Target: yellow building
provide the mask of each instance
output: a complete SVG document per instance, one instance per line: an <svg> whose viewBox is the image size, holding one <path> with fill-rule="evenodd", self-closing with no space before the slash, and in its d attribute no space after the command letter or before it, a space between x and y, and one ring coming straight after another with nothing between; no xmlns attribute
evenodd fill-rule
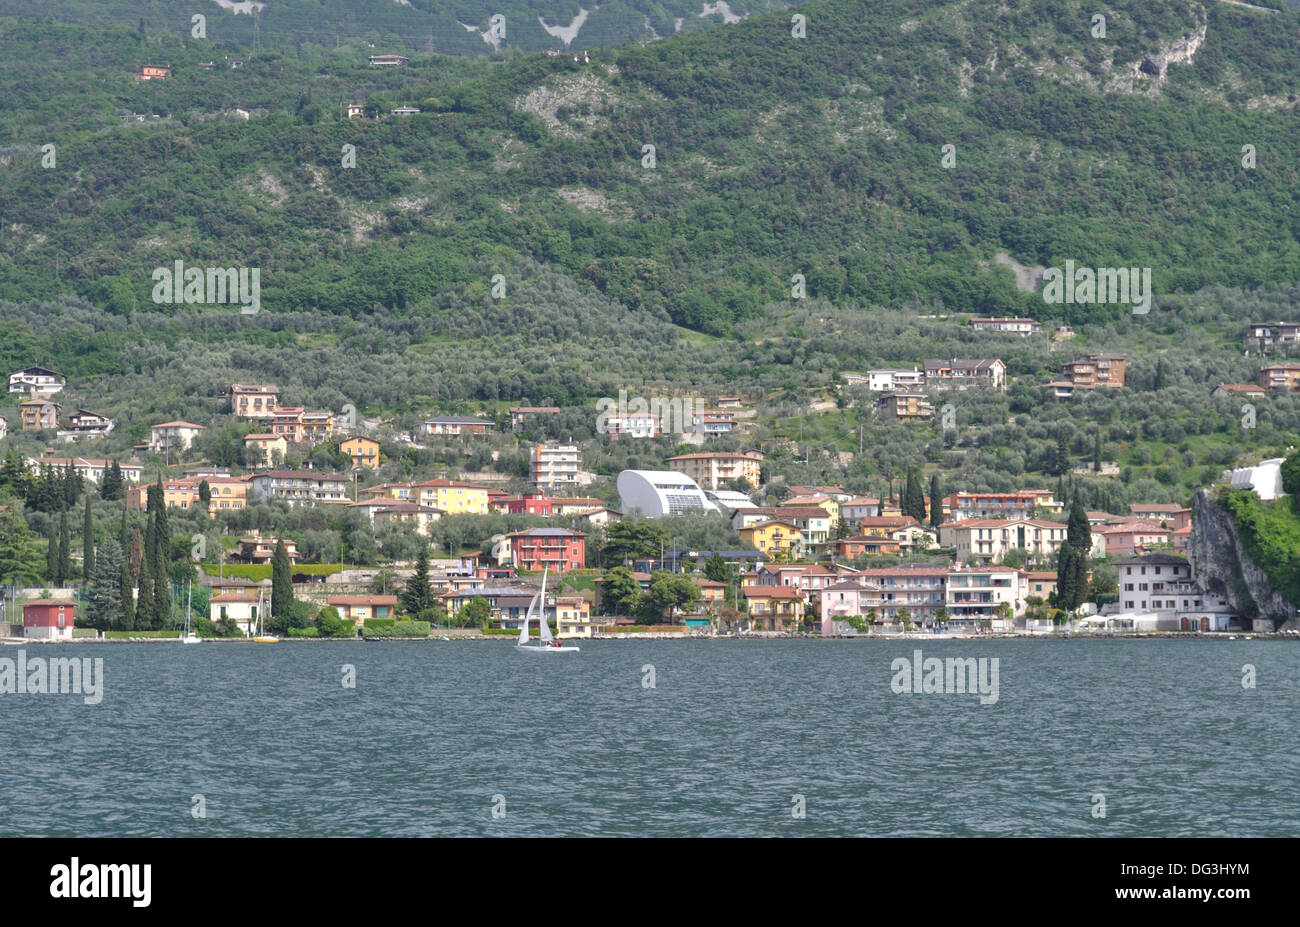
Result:
<svg viewBox="0 0 1300 927"><path fill-rule="evenodd" d="M167 508L190 510L202 507L200 496L200 485L204 480L208 483L210 495L208 513L211 518L219 511L231 511L243 509L246 505L248 483L243 477L186 477L163 481L164 504ZM128 488L126 495L127 507L139 511L146 511L148 484Z"/></svg>
<svg viewBox="0 0 1300 927"><path fill-rule="evenodd" d="M803 531L797 526L788 522L767 520L742 529L739 532L742 542L749 547L769 555L783 553L788 556L798 556L803 550Z"/></svg>
<svg viewBox="0 0 1300 927"><path fill-rule="evenodd" d="M590 603L582 596L558 596L555 600L555 611L558 637L591 637L596 626L596 622L590 614Z"/></svg>
<svg viewBox="0 0 1300 927"><path fill-rule="evenodd" d="M281 435L268 433L253 433L245 436L243 440L245 448L245 458L249 466L254 467L262 466L268 468L283 464L288 447L285 437ZM278 460L275 456L278 452Z"/></svg>
<svg viewBox="0 0 1300 927"><path fill-rule="evenodd" d="M364 437L351 437L341 443L340 448L342 452L351 458L355 467L363 467L377 469L380 464L379 443L372 439Z"/></svg>
<svg viewBox="0 0 1300 927"><path fill-rule="evenodd" d="M248 484L246 479L238 477L206 477L210 493L209 514L214 516L217 511L232 511L246 508Z"/></svg>
<svg viewBox="0 0 1300 927"><path fill-rule="evenodd" d="M756 585L743 588L742 592L746 601L751 630L792 631L799 629L804 617L803 591L797 587Z"/></svg>
<svg viewBox="0 0 1300 927"><path fill-rule="evenodd" d="M423 505L439 509L446 514L489 514L489 494L486 488L467 483L442 479L435 479L415 484L411 488L412 495L418 494L418 498L412 499Z"/></svg>
<svg viewBox="0 0 1300 927"><path fill-rule="evenodd" d="M814 496L793 496L780 505L799 508L815 506L821 508L827 512L830 518L830 525L832 529L838 527L841 518L840 503L833 497L822 495Z"/></svg>

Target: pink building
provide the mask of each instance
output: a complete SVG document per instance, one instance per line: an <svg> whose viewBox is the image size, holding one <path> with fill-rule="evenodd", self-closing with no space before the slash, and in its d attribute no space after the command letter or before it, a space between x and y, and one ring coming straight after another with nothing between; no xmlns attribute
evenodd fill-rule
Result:
<svg viewBox="0 0 1300 927"><path fill-rule="evenodd" d="M1099 534L1105 539L1106 553L1110 556L1132 557L1148 552L1153 546L1170 544L1172 540L1172 532L1168 529L1162 528L1158 522L1146 521L1129 521L1094 529L1095 533Z"/></svg>

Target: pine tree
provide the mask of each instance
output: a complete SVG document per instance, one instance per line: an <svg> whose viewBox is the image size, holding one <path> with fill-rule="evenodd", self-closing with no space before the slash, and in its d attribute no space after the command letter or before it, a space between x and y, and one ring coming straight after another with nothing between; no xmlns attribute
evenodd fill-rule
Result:
<svg viewBox="0 0 1300 927"><path fill-rule="evenodd" d="M121 627L123 620L121 579L123 574L124 559L120 544L110 536L100 545L87 588L88 607L88 622L90 626L102 630Z"/></svg>
<svg viewBox="0 0 1300 927"><path fill-rule="evenodd" d="M281 539L277 543L273 556L272 564L273 570L272 580L271 611L272 615L278 618L287 614L290 607L294 601L290 560L284 543Z"/></svg>
<svg viewBox="0 0 1300 927"><path fill-rule="evenodd" d="M930 499L930 508L929 523L931 528L937 529L944 521L940 481L937 471L931 477L929 493Z"/></svg>
<svg viewBox="0 0 1300 927"><path fill-rule="evenodd" d="M67 516L67 510L60 512L59 529L58 567L59 584L64 586L71 578L71 565L70 550L71 544L70 529Z"/></svg>
<svg viewBox="0 0 1300 927"><path fill-rule="evenodd" d="M428 568L428 552L426 547L422 546L418 554L414 573L399 596L401 606L408 614L415 616L433 605L432 594L429 583Z"/></svg>
<svg viewBox="0 0 1300 927"><path fill-rule="evenodd" d="M94 572L95 562L95 551L93 535L93 524L91 510L90 495L86 494L84 503L83 524L83 575L85 582L89 583Z"/></svg>

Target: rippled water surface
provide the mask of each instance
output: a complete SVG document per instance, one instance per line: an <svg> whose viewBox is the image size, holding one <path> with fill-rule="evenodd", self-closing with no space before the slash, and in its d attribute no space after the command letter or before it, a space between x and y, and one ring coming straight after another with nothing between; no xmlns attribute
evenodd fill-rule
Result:
<svg viewBox="0 0 1300 927"><path fill-rule="evenodd" d="M104 698L97 706L72 695L0 694L0 835L409 835L822 835L1297 836L1300 832L1300 644L1282 641L1177 640L1001 641L593 641L575 655L531 656L501 642L115 644L26 647L27 656L103 658ZM989 706L970 694L894 694L890 662L919 648L928 656L999 658L999 699ZM355 666L356 689L342 686L344 663ZM1255 666L1256 689L1241 686L1245 664ZM195 795L203 796L206 818L191 814ZM1105 797L1105 818L1094 817L1098 794ZM17 660L16 647L3 647L0 658ZM652 665L655 688L642 684Z"/></svg>

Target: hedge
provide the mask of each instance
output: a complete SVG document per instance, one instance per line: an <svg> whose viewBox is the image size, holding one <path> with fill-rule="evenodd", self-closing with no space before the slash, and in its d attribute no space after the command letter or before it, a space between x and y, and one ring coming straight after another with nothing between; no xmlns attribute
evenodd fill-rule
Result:
<svg viewBox="0 0 1300 927"><path fill-rule="evenodd" d="M321 636L318 628L314 627L306 628L290 628L287 633L289 637L298 638L317 638Z"/></svg>
<svg viewBox="0 0 1300 927"><path fill-rule="evenodd" d="M247 579L255 581L271 579L273 568L271 564L202 564L203 572L209 576L221 576ZM330 564L296 564L291 566L290 574L329 575L340 572L339 563Z"/></svg>
<svg viewBox="0 0 1300 927"><path fill-rule="evenodd" d="M177 630L111 630L105 632L106 639L116 639L120 640L129 639L179 639L184 634Z"/></svg>
<svg viewBox="0 0 1300 927"><path fill-rule="evenodd" d="M362 629L362 637L367 638L425 638L429 637L431 625L426 621L407 621L393 622L392 628L384 624L378 627L372 626L368 620ZM392 621L392 619L380 619L386 621Z"/></svg>

